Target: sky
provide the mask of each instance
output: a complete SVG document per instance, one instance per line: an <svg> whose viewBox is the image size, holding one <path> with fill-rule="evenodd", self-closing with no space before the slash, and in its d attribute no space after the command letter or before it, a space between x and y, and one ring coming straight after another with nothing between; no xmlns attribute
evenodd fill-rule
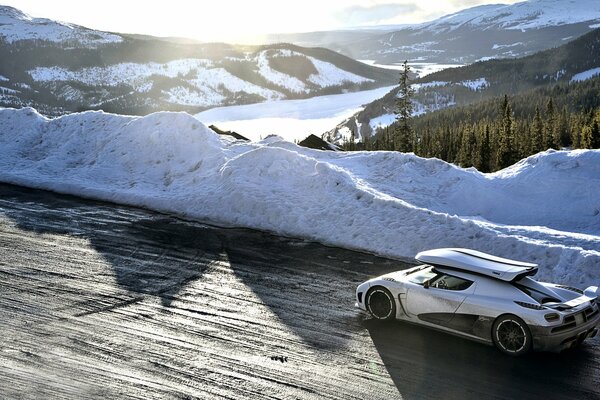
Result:
<svg viewBox="0 0 600 400"><path fill-rule="evenodd" d="M158 36L172 36L192 38L204 41L233 41L241 43L255 42L265 35L271 33L288 33L338 29L359 26L416 23L431 20L446 14L477 5L493 3L514 3L519 0L402 0L398 1L384 0L305 0L301 1L273 0L230 0L202 1L180 0L158 1L107 0L99 1L65 0L0 0L0 4L15 7L34 17L43 17L77 24L96 29L116 32L148 34Z"/></svg>

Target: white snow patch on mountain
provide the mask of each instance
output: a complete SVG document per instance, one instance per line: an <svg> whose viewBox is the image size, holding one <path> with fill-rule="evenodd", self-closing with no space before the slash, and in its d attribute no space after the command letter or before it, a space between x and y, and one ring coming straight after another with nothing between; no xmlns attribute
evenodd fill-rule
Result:
<svg viewBox="0 0 600 400"><path fill-rule="evenodd" d="M5 81L3 82L9 81L9 78L6 77L2 75L0 75L0 81Z"/></svg>
<svg viewBox="0 0 600 400"><path fill-rule="evenodd" d="M132 85L140 92L146 92L151 89L152 84L150 78L154 75L164 76L172 78L179 76L187 76L186 81L196 88L192 89L179 87L169 90L169 98L173 103L191 105L219 105L225 97L220 93L223 88L231 92L243 92L260 95L267 100L281 99L284 95L276 91L263 88L241 79L222 68L214 67L212 61L204 59L178 59L163 64L151 62L147 63L121 63L103 67L97 67L85 68L75 71L60 67L38 67L28 72L33 79L40 82L73 81L95 86L95 85L116 86L124 84Z"/></svg>
<svg viewBox="0 0 600 400"><path fill-rule="evenodd" d="M412 258L418 251L438 247L468 247L506 257L540 263L538 278L583 287L600 282L600 150L550 151L533 156L512 167L494 174L482 174L473 169L462 169L442 161L393 152L326 152L306 149L273 137L258 143L243 143L220 137L186 113L158 113L143 117L128 117L97 112L73 114L48 121L31 109L0 109L0 181L144 207L225 225L250 227L390 256Z"/></svg>
<svg viewBox="0 0 600 400"><path fill-rule="evenodd" d="M423 89L435 87L447 86L450 82L440 81L434 81L430 82L413 84L412 87L417 92Z"/></svg>
<svg viewBox="0 0 600 400"><path fill-rule="evenodd" d="M474 7L445 16L433 21L412 26L411 29L425 29L437 33L455 30L464 26L487 28L493 27L501 29L520 30L538 29L544 27L587 22L597 22L600 18L600 2L593 0L530 0L512 4L493 4Z"/></svg>
<svg viewBox="0 0 600 400"><path fill-rule="evenodd" d="M42 18L34 18L14 8L6 6L0 6L0 38L9 43L12 43L23 40L41 40L53 42L77 43L92 47L105 44L116 43L123 41L121 36L104 32L92 30L75 25L64 23Z"/></svg>
<svg viewBox="0 0 600 400"><path fill-rule="evenodd" d="M459 82L459 84L464 86L474 91L479 91L484 89L489 86L489 84L485 78L477 78L479 79L472 80L468 80Z"/></svg>
<svg viewBox="0 0 600 400"><path fill-rule="evenodd" d="M373 82L373 80L357 75L341 69L330 63L311 57L307 57L315 67L319 74L313 74L309 76L308 80L313 83L321 87L325 87L339 85L346 83L360 83Z"/></svg>
<svg viewBox="0 0 600 400"><path fill-rule="evenodd" d="M594 68L589 70L573 75L571 82L579 82L587 80L598 75L600 75L600 68Z"/></svg>
<svg viewBox="0 0 600 400"><path fill-rule="evenodd" d="M257 57L258 72L268 81L295 93L308 93L309 91L304 82L299 79L275 70L270 66L268 57L267 56L267 50L266 50L259 53ZM286 53L281 53L280 56L284 58Z"/></svg>
<svg viewBox="0 0 600 400"><path fill-rule="evenodd" d="M389 126L396 121L396 115L394 114L385 114L378 117L374 118L370 120L369 124L371 127L372 131L376 131L376 129L380 128L384 128L388 126Z"/></svg>
<svg viewBox="0 0 600 400"><path fill-rule="evenodd" d="M297 78L276 70L271 67L270 60L278 58L293 57L300 57L304 58L313 65L317 72L308 76L307 81L322 88L349 83L362 83L373 82L373 80L349 72L341 69L333 64L287 49L281 50L264 50L257 55L255 60L258 66L258 72L268 81L295 93L307 93L311 90L303 81Z"/></svg>

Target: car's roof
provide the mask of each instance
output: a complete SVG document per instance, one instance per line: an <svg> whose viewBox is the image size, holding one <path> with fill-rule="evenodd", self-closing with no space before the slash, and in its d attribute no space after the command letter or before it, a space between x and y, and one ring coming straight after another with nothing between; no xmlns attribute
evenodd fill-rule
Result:
<svg viewBox="0 0 600 400"><path fill-rule="evenodd" d="M534 275L537 271L537 265L530 263L502 258L481 252L469 249L457 248L443 248L424 251L417 254L416 258L417 260L431 265L460 270L477 274L481 274L505 281L511 281L519 279L525 276L529 276Z"/></svg>

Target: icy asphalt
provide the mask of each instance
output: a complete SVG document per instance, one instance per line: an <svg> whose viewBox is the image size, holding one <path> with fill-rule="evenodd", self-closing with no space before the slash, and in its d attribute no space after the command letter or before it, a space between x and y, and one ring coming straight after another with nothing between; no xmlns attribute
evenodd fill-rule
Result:
<svg viewBox="0 0 600 400"><path fill-rule="evenodd" d="M598 399L600 395L600 340L596 338L575 351L560 354L534 354L521 359L506 358L491 347L403 323L382 324L371 321L353 307L354 286L372 276L408 266L397 261L248 230L224 229L180 220L153 212L0 184L0 398L237 398L455 399L478 398Z"/></svg>

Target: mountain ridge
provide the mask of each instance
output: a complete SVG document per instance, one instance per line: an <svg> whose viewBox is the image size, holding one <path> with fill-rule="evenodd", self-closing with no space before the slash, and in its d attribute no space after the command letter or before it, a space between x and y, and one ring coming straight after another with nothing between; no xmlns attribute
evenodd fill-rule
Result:
<svg viewBox="0 0 600 400"><path fill-rule="evenodd" d="M416 93L413 98L417 115L435 111L452 106L460 106L491 99L508 93L514 95L538 88L550 87L558 83L567 84L591 78L596 74L600 74L600 29L597 29L559 47L542 51L529 56L513 59L488 60L457 68L451 68L436 72L414 81ZM356 138L369 137L379 127L384 127L393 123L397 89L394 89L383 97L369 104L361 111L339 125L334 130L325 133L322 137L330 137L335 142L339 143L349 138L352 131Z"/></svg>
<svg viewBox="0 0 600 400"><path fill-rule="evenodd" d="M100 109L127 114L145 114L161 110L197 112L217 106L245 104L284 99L295 99L367 89L390 85L397 79L392 71L364 65L348 57L323 48L305 48L290 44L276 44L257 46L246 46L217 43L190 42L145 36L107 33L45 19L34 19L11 7L2 7L0 12L0 74L4 78L0 84L0 106L13 107L33 106L48 116L89 109Z"/></svg>
<svg viewBox="0 0 600 400"><path fill-rule="evenodd" d="M315 45L327 47L360 60L373 60L380 64L402 63L404 60L447 64L462 63L469 63L490 58L520 57L563 44L566 40L583 35L596 27L600 27L600 2L585 0L532 0L508 5L504 4L483 5L465 9L424 23L388 27L383 32L366 28L350 32L342 30L336 31L303 33L287 35L272 35L271 40L282 39L307 46Z"/></svg>

